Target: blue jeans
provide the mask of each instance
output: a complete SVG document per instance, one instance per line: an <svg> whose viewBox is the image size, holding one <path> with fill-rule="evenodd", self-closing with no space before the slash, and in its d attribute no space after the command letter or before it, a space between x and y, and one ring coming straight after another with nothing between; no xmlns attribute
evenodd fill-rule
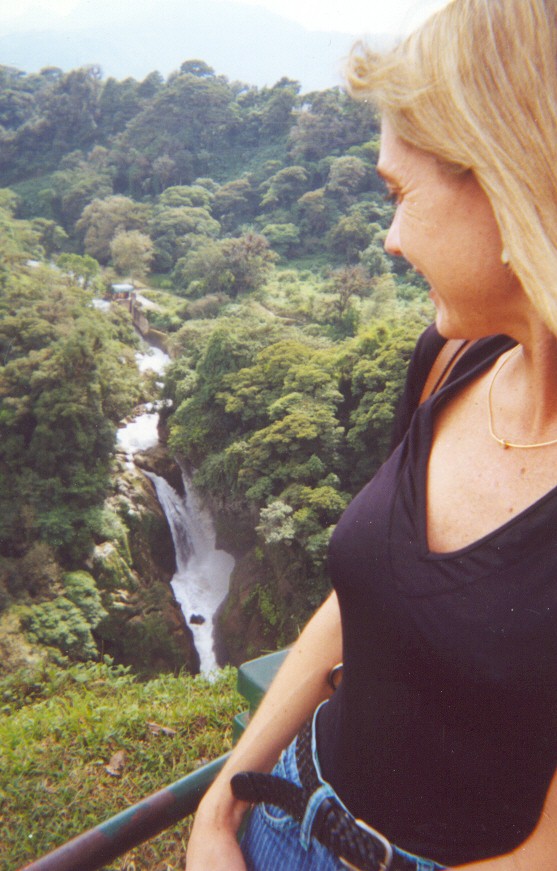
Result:
<svg viewBox="0 0 557 871"><path fill-rule="evenodd" d="M314 717L312 749L315 766L322 788L315 793L310 801L303 822L299 824L283 811L271 805L257 804L251 814L241 844L248 871L346 871L340 860L315 839L310 836L311 827L318 808L324 798L334 796L339 801L331 786L324 781L321 775L316 750ZM275 774L301 786L297 767L294 741L282 755L274 770ZM417 859L417 871L440 871L444 867L430 860L415 857L393 846L393 853Z"/></svg>

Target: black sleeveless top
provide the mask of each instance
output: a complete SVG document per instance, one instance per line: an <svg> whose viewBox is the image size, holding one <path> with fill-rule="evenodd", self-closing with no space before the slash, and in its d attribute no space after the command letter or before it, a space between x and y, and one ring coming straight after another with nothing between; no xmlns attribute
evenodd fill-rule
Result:
<svg viewBox="0 0 557 871"><path fill-rule="evenodd" d="M323 772L350 810L383 833L403 849L451 866L505 853L523 841L537 823L557 759L557 487L500 528L456 552L438 554L428 551L425 515L425 485L434 410L514 343L505 336L482 340L461 358L443 389L416 410L421 388L442 341L431 328L421 339L413 358L395 432L402 440L373 479L349 505L336 527L330 547L330 572L340 603L344 642L344 673L340 688L320 712L317 725L318 749Z"/></svg>

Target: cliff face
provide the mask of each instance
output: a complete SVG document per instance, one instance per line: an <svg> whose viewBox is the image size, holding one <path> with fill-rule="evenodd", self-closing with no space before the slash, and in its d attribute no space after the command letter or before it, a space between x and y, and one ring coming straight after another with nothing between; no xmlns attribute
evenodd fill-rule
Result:
<svg viewBox="0 0 557 871"><path fill-rule="evenodd" d="M215 631L218 661L223 664L230 663L236 666L267 651L276 649L278 641L276 621L262 612L261 600L265 599L267 586L274 586L272 575L264 554L258 546L255 530L258 515L245 513L245 508L231 504L223 497L221 501L207 500L215 523L218 547L233 555L236 561L230 580L229 593L215 615Z"/></svg>
<svg viewBox="0 0 557 871"><path fill-rule="evenodd" d="M313 601L300 584L301 569L295 554L289 555L267 548L264 553L260 547L254 547L238 561L232 577L229 596L220 609L217 620L217 628L222 646L232 664L239 665L244 661L288 646L294 641L318 603Z"/></svg>
<svg viewBox="0 0 557 871"><path fill-rule="evenodd" d="M169 529L151 483L138 468L128 469L120 456L116 463L113 491L104 507L112 522L111 535L97 545L92 556L90 570L101 592L103 604L108 614L95 631L99 648L116 659L142 671L155 673L163 670L184 668L193 672L198 671L198 660L191 633L175 600L170 582L175 569L174 549ZM180 471L166 456L163 449L156 448L136 458L157 474L176 480Z"/></svg>
<svg viewBox="0 0 557 871"><path fill-rule="evenodd" d="M237 561L231 580L229 594L216 615L216 629L219 642L219 658L238 666L245 661L258 656L264 651L276 649L276 640L271 626L264 618L259 605L259 592L262 588L262 568L253 549Z"/></svg>
<svg viewBox="0 0 557 871"><path fill-rule="evenodd" d="M128 466L123 455L117 455L114 464L111 490L99 518L95 547L86 564L67 572L58 564L49 546L38 541L23 557L0 560L0 678L22 669L35 670L49 659L59 660L61 655L71 661L95 659L105 654L145 675L184 669L191 672L200 670L191 632L174 597L170 582L174 572L174 548L167 522L150 481L138 468ZM164 455L155 453L148 460L156 474L167 474L177 483L179 471Z"/></svg>
<svg viewBox="0 0 557 871"><path fill-rule="evenodd" d="M236 565L231 578L229 594L216 615L216 629L222 656L235 665L268 652L284 648L292 643L308 620L330 591L327 581L315 578L301 548L293 541L288 547L281 544L263 544L257 539L254 518L231 517L226 513L221 513L218 523L223 543L233 541L244 546L236 551Z"/></svg>

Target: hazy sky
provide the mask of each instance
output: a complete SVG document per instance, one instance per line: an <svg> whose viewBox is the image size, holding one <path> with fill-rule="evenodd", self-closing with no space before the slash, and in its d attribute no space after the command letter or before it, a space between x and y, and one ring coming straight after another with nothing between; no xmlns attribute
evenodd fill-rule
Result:
<svg viewBox="0 0 557 871"><path fill-rule="evenodd" d="M400 34L412 28L429 13L446 4L447 0L340 0L262 0L241 0L245 5L262 7L311 29L355 34L376 33L391 33ZM44 27L45 17L51 17L53 25L60 24L63 17L74 10L83 0L8 0L0 0L0 23L4 25L4 29L28 30L39 24ZM114 6L127 5L126 0L114 0ZM134 7L140 10L143 0L135 0ZM87 0L92 11L95 7L95 0ZM161 0L161 11L165 1ZM186 8L188 0L184 0Z"/></svg>
<svg viewBox="0 0 557 871"><path fill-rule="evenodd" d="M342 71L344 60L356 38L376 37L376 45L385 46L385 38L404 36L433 11L445 5L450 0L0 0L0 64L31 72L50 66L68 70L91 64L99 65L104 75L121 79L131 76L141 81L153 69L168 77L187 58L201 58L219 73L231 79L259 86L271 86L285 75L299 82L304 92L343 85Z"/></svg>

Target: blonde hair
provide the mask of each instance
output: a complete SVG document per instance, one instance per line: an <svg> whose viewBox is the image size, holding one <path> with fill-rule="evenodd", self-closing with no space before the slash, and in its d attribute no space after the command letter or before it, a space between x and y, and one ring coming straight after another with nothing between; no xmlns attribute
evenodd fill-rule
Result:
<svg viewBox="0 0 557 871"><path fill-rule="evenodd" d="M453 0L404 41L385 55L377 55L360 44L353 49L347 72L348 86L354 96L371 99L404 141L433 154L457 171L472 170L491 202L511 266L544 321L557 335L557 0Z"/></svg>

